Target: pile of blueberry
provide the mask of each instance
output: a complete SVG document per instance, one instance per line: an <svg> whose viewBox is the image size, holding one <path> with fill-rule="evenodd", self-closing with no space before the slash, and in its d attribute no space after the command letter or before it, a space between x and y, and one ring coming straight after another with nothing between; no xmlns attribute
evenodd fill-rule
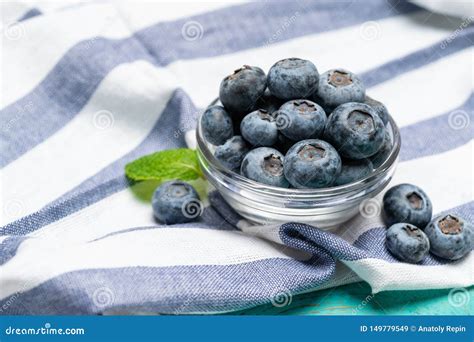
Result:
<svg viewBox="0 0 474 342"><path fill-rule="evenodd" d="M474 248L474 228L472 224L457 215L452 214L442 215L432 219L432 204L425 192L417 186L409 184L400 184L389 189L385 194L383 200L385 219L390 227L387 231L386 238L387 249L400 260L412 263L421 262L429 252L439 257L450 260L457 260L468 254Z"/></svg>
<svg viewBox="0 0 474 342"><path fill-rule="evenodd" d="M297 58L288 58L275 63L270 69L267 76L259 67L245 65L223 79L220 86L219 98L223 106L215 105L206 109L201 120L201 126L204 137L208 142L216 146L214 155L223 166L252 180L268 185L286 188L320 188L347 184L366 177L386 160L391 151L392 143L387 129L388 113L385 105L365 95L365 86L357 75L344 69L332 69L320 75L312 62Z"/></svg>

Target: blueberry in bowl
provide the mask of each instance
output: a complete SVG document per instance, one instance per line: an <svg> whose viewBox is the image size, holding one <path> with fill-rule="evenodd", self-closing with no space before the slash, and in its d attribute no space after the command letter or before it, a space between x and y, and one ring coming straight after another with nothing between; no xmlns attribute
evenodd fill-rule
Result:
<svg viewBox="0 0 474 342"><path fill-rule="evenodd" d="M384 142L385 134L385 127L381 119L371 107L365 104L353 102L349 102L338 106L331 114L326 124L325 137L338 151L344 157L352 159L360 159L367 158L376 154L381 148Z"/></svg>
<svg viewBox="0 0 474 342"><path fill-rule="evenodd" d="M270 115L265 109L260 109L246 115L241 122L240 129L242 135L244 139L254 146L273 146L277 141L279 132L274 117Z"/></svg>
<svg viewBox="0 0 474 342"><path fill-rule="evenodd" d="M327 119L326 114L320 105L308 100L292 100L283 104L276 113L276 124L281 133L288 138L294 141L298 141L306 139L313 139L318 138L323 134Z"/></svg>
<svg viewBox="0 0 474 342"><path fill-rule="evenodd" d="M296 188L323 188L331 185L338 176L341 169L341 160L336 150L328 143L324 141L315 139L310 139L298 142L289 149L285 156L284 173L289 182Z"/></svg>
<svg viewBox="0 0 474 342"><path fill-rule="evenodd" d="M247 153L242 162L241 169L241 174L252 180L265 184L273 186L285 188L289 186L289 184L284 175L283 166L283 162L284 156L278 151L274 149L266 147L259 147Z"/></svg>
<svg viewBox="0 0 474 342"><path fill-rule="evenodd" d="M203 133L205 137L211 144L218 145L224 144L225 142L233 136L233 125L232 120L230 116L227 112L224 107L220 106L209 106L202 115L202 123Z"/></svg>
<svg viewBox="0 0 474 342"><path fill-rule="evenodd" d="M355 102L364 102L365 96L365 87L359 77L355 74L347 70L341 68L328 70L320 76L315 96L325 108L329 111L344 103Z"/></svg>
<svg viewBox="0 0 474 342"><path fill-rule="evenodd" d="M276 97L283 100L306 98L310 97L316 90L319 78L319 74L315 65L310 61L298 58L288 58L276 62L270 69L268 73L268 86L271 93Z"/></svg>
<svg viewBox="0 0 474 342"><path fill-rule="evenodd" d="M266 88L266 76L262 69L254 66L244 65L244 66L236 70L230 75L224 78L220 84L219 97L225 108L236 116L245 114L251 112L254 108L259 98L263 96Z"/></svg>
<svg viewBox="0 0 474 342"><path fill-rule="evenodd" d="M220 97L209 106L222 106L230 116L233 123L233 130L227 128L225 136L229 138L218 146L207 139L206 126L200 116L196 132L198 161L205 177L231 207L244 218L257 223L306 222L325 229L336 226L357 214L362 201L380 193L390 181L395 170L400 148L400 135L396 124L388 112L386 125L375 108L365 103L365 89L355 74L347 73L354 85L349 87L351 96L342 96L346 90L337 92L335 101L329 103L338 107L332 112L325 111L325 103L314 101L320 78L316 68L310 61L297 58L287 58L276 63L269 69L267 78L262 69L255 67L245 67L222 81ZM334 73L332 81L346 87L344 76Z"/></svg>

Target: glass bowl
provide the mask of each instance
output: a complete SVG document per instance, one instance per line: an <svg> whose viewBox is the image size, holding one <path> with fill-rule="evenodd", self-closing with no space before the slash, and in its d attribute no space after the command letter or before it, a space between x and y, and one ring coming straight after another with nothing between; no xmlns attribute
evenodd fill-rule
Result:
<svg viewBox="0 0 474 342"><path fill-rule="evenodd" d="M304 189L282 188L265 185L249 179L222 166L213 154L215 147L204 139L202 132L200 115L196 131L198 161L203 172L210 183L222 196L231 207L244 218L258 224L269 224L291 222L307 223L323 229L330 229L348 220L359 213L359 207L363 201L375 196L383 190L391 180L397 164L401 143L399 130L391 115L387 126L392 142L392 148L386 160L367 177L351 183L333 187L314 189ZM209 105L219 104L218 98Z"/></svg>

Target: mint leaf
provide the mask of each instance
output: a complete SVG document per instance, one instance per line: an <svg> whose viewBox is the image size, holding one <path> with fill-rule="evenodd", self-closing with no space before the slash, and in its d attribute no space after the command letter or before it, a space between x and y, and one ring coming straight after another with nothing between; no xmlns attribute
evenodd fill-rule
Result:
<svg viewBox="0 0 474 342"><path fill-rule="evenodd" d="M166 150L147 155L125 165L125 173L127 177L135 181L154 180L163 181L173 179L178 179L186 181L197 179L203 176L198 164L197 156L195 150L183 148L177 149Z"/></svg>

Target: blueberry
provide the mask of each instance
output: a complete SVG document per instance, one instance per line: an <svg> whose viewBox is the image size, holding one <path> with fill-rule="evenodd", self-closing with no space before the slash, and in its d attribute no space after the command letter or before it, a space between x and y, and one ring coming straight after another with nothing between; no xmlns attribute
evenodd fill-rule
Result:
<svg viewBox="0 0 474 342"><path fill-rule="evenodd" d="M292 140L297 141L314 138L318 138L323 134L327 118L326 114L322 108L314 102L307 100L291 100L282 105L278 111L276 119L277 126L281 133Z"/></svg>
<svg viewBox="0 0 474 342"><path fill-rule="evenodd" d="M283 162L284 156L278 151L272 148L265 147L261 147L252 150L246 154L241 167L241 174L248 178L261 183L273 186L287 188L289 185L283 173Z"/></svg>
<svg viewBox="0 0 474 342"><path fill-rule="evenodd" d="M430 250L432 254L450 260L456 260L461 258L470 252L474 247L474 229L473 225L457 215L449 214L440 216L432 220L424 230L430 240L431 248Z"/></svg>
<svg viewBox="0 0 474 342"><path fill-rule="evenodd" d="M269 89L267 88L264 93L259 99L256 104L257 108L260 108L266 110L270 115L274 116L274 113L283 105L284 101L272 95Z"/></svg>
<svg viewBox="0 0 474 342"><path fill-rule="evenodd" d="M277 141L278 137L278 131L276 123L273 117L266 111L262 109L260 109L245 116L241 123L240 130L242 135L244 139L254 146L270 146L274 145Z"/></svg>
<svg viewBox="0 0 474 342"><path fill-rule="evenodd" d="M431 219L432 213L432 205L430 200L424 191L415 185L407 184L400 184L393 187L386 192L383 198L383 203L385 215L388 223L390 225L397 223L403 222L412 224L422 229L424 229Z"/></svg>
<svg viewBox="0 0 474 342"><path fill-rule="evenodd" d="M268 87L273 95L283 100L289 100L293 99L306 98L314 93L317 87L319 76L319 74L314 64L310 61L297 58L289 58L278 61L270 69L268 75Z"/></svg>
<svg viewBox="0 0 474 342"><path fill-rule="evenodd" d="M241 163L245 155L249 150L245 141L241 136L234 136L228 140L222 145L218 146L215 151L214 156L227 168L236 172L240 169Z"/></svg>
<svg viewBox="0 0 474 342"><path fill-rule="evenodd" d="M351 183L364 178L368 176L373 171L373 167L372 163L369 159L353 160L344 159L342 162L341 172L332 185L338 186L336 185L341 185Z"/></svg>
<svg viewBox="0 0 474 342"><path fill-rule="evenodd" d="M326 124L325 135L327 140L337 149L341 156L352 159L361 159L369 157L375 154L382 146L385 134L385 127L382 121L372 108L366 104L351 102L339 106L332 112Z"/></svg>
<svg viewBox="0 0 474 342"><path fill-rule="evenodd" d="M233 136L233 124L230 116L222 106L215 105L210 107L203 113L201 121L201 125L205 139L209 142L214 145L222 145L227 140Z"/></svg>
<svg viewBox="0 0 474 342"><path fill-rule="evenodd" d="M273 148L275 148L281 152L281 153L286 154L286 152L297 142L295 141L290 139L283 135L284 134L279 133L277 141Z"/></svg>
<svg viewBox="0 0 474 342"><path fill-rule="evenodd" d="M320 76L317 89L317 98L321 100L325 107L329 109L333 109L342 104L350 102L364 102L365 96L365 88L362 82L358 76L351 72L343 69L334 69L327 71Z"/></svg>
<svg viewBox="0 0 474 342"><path fill-rule="evenodd" d="M403 261L411 263L418 263L424 259L430 248L430 241L423 231L415 226L407 223L398 223L393 225L387 230L386 237L386 247L394 256Z"/></svg>
<svg viewBox="0 0 474 342"><path fill-rule="evenodd" d="M389 114L387 109L384 104L380 102L375 100L368 96L365 96L365 100L364 103L370 106L374 109L381 119L383 122L386 126L389 120Z"/></svg>
<svg viewBox="0 0 474 342"><path fill-rule="evenodd" d="M331 185L340 173L341 165L341 160L336 150L328 143L324 141L315 139L311 139L301 141L292 146L286 154L284 162L284 173L289 182L296 188L321 188Z"/></svg>
<svg viewBox="0 0 474 342"><path fill-rule="evenodd" d="M244 65L242 68L235 70L233 74L226 77L221 81L219 96L221 101L225 108L233 114L237 114L237 116L241 116L253 110L258 99L263 95L266 88L266 76L262 69L252 66Z"/></svg>
<svg viewBox="0 0 474 342"><path fill-rule="evenodd" d="M185 182L173 180L164 183L157 188L154 193L152 199L152 205L155 217L160 221L166 224L184 223L192 221L200 215L202 211L202 205L198 194L194 188L189 184Z"/></svg>
<svg viewBox="0 0 474 342"><path fill-rule="evenodd" d="M381 148L380 149L376 154L369 158L371 159L374 168L378 168L379 167L386 161L390 154L393 146L391 138L389 133L388 130L385 130L384 141Z"/></svg>

